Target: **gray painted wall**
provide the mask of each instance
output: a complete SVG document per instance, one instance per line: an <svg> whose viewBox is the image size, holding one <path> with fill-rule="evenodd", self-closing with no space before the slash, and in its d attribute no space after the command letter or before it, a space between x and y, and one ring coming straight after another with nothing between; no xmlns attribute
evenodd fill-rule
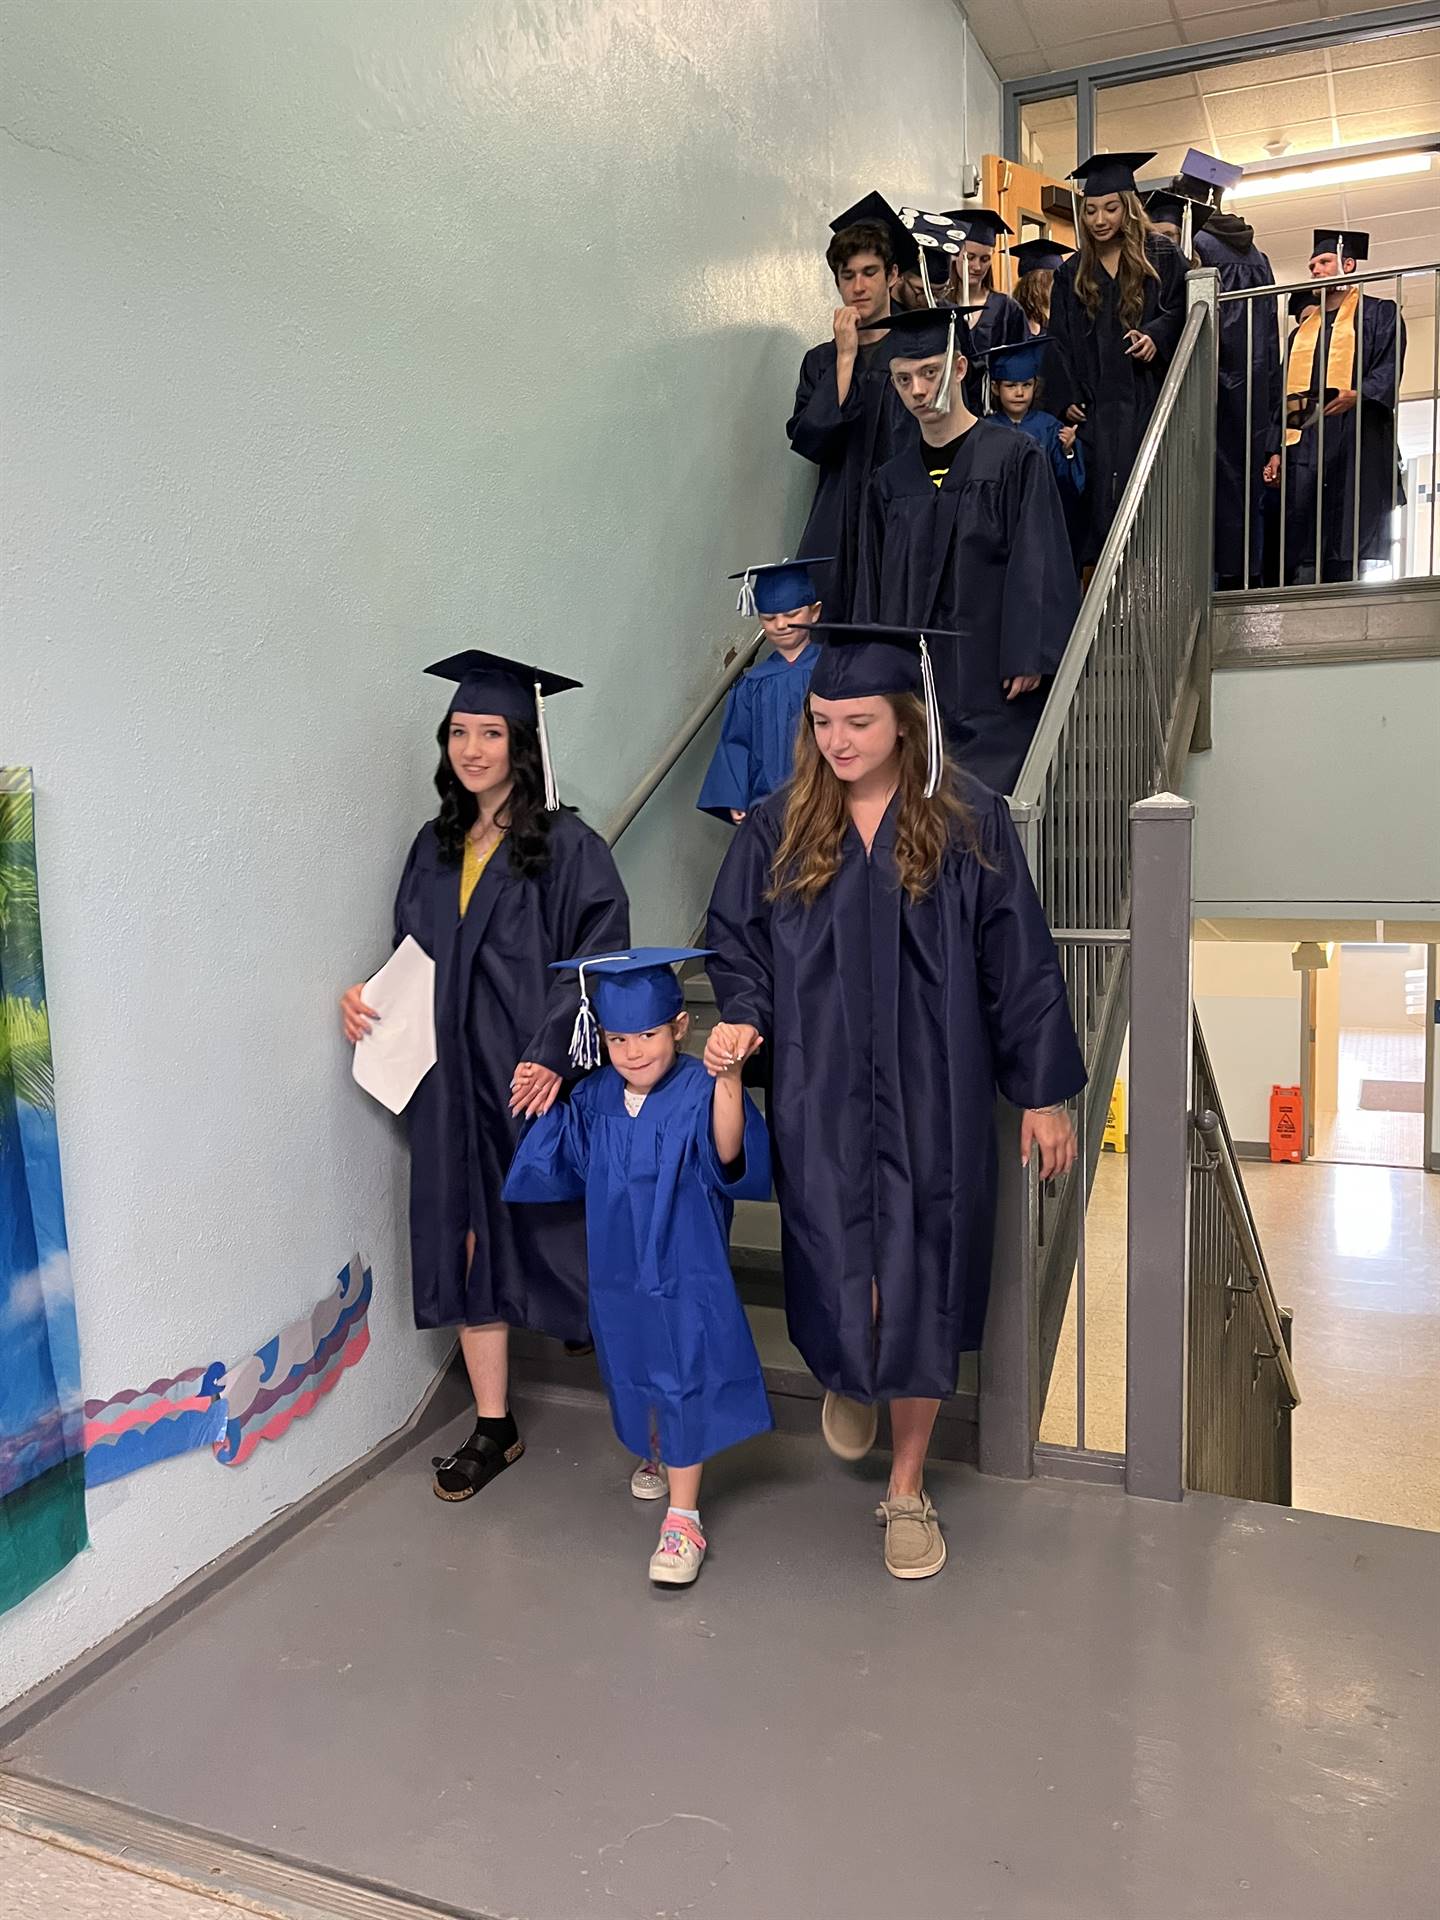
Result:
<svg viewBox="0 0 1440 1920"><path fill-rule="evenodd" d="M1197 916L1420 918L1440 913L1440 661L1414 661L1227 670L1214 675L1214 749L1190 758L1184 790L1197 804L1194 884Z"/></svg>
<svg viewBox="0 0 1440 1920"><path fill-rule="evenodd" d="M739 629L723 574L794 541L812 480L782 439L801 349L828 333L833 294L820 259L827 215L871 185L952 205L962 161L998 144L1000 87L947 0L427 0L110 0L10 8L3 78L7 570L0 672L0 760L34 764L60 1124L87 1393L105 1396L197 1362L236 1357L312 1304L357 1244L375 1263L372 1350L315 1415L233 1472L195 1454L115 1483L91 1502L95 1549L4 1621L3 1689L14 1694L74 1656L394 1428L415 1404L440 1348L410 1331L399 1134L351 1085L333 1000L384 954L390 901L405 846L425 813L442 695L419 666L469 641L541 658L589 683L552 709L565 794L603 822L714 678ZM625 849L642 934L684 938L698 916L724 833L693 813L694 755Z"/></svg>

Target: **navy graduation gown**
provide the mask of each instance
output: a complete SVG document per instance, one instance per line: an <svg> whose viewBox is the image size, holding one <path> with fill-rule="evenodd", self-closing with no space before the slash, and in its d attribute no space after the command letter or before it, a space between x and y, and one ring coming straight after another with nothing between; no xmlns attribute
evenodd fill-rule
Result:
<svg viewBox="0 0 1440 1920"><path fill-rule="evenodd" d="M869 858L853 825L845 832L839 871L813 905L765 897L783 820L783 796L764 801L739 830L716 881L707 924L708 967L723 1020L755 1025L771 1054L774 1083L769 1099L790 1336L825 1387L862 1400L953 1394L960 1354L980 1343L988 1292L994 1220L996 1088L1018 1108L1046 1106L1072 1097L1086 1082L1057 956L1004 801L961 775L987 864L954 843L932 892L916 905L900 889L894 854L896 801L878 829ZM872 1317L872 1279L879 1290L879 1322Z"/></svg>
<svg viewBox="0 0 1440 1920"><path fill-rule="evenodd" d="M900 448L919 441L919 428L890 383L888 334L859 354L844 407L839 402L834 340L813 347L804 356L787 434L794 452L819 466L815 495L796 558L835 555L839 562L826 577L826 617L841 621L850 619L865 491L873 471Z"/></svg>
<svg viewBox="0 0 1440 1920"><path fill-rule="evenodd" d="M691 1466L773 1425L758 1356L729 1265L728 1240L734 1198L766 1199L770 1191L770 1157L764 1122L746 1095L743 1164L727 1170L719 1163L713 1140L713 1081L698 1059L683 1054L633 1117L625 1107L623 1078L608 1065L576 1087L570 1099L534 1123L521 1142L504 1189L508 1200L531 1202L584 1200L590 1275L590 1323L618 1437L631 1452L649 1458L652 1413L666 1465Z"/></svg>
<svg viewBox="0 0 1440 1920"><path fill-rule="evenodd" d="M1011 296L997 290L993 290L986 295L983 310L971 320L970 330L976 359L994 347L1021 343L1029 337L1029 324L1023 310Z"/></svg>
<svg viewBox="0 0 1440 1920"><path fill-rule="evenodd" d="M1101 298L1093 319L1075 291L1078 254L1054 271L1043 405L1062 420L1072 402L1084 406L1087 416L1078 436L1085 453L1089 499L1088 527L1081 558L1087 564L1098 558L1131 472L1185 320L1185 260L1166 239L1148 234L1144 245L1159 278L1146 278L1139 328L1156 341L1157 353L1147 364L1125 353L1117 281L1100 270Z"/></svg>
<svg viewBox="0 0 1440 1920"><path fill-rule="evenodd" d="M1279 450L1279 340L1277 300L1221 302L1219 314L1214 561L1216 576L1222 584L1243 584L1248 543L1250 581L1259 585L1262 568L1263 467L1271 454ZM1274 286L1274 273L1266 255L1252 245L1234 246L1208 228L1194 236L1193 246L1201 265L1216 269L1222 292ZM1243 238L1252 229L1231 217L1237 238ZM1249 449L1250 484L1248 501L1245 484L1247 437ZM1247 431L1247 383L1250 390L1248 436Z"/></svg>
<svg viewBox="0 0 1440 1920"><path fill-rule="evenodd" d="M753 665L729 692L720 738L696 803L698 808L729 823L731 810L745 812L792 777L796 731L819 648L812 641L790 662L774 651Z"/></svg>
<svg viewBox="0 0 1440 1920"><path fill-rule="evenodd" d="M1044 704L1044 687L1007 702L1001 682L1019 675L1052 676L1064 652L1078 607L1077 581L1061 503L1046 455L1035 441L991 416L967 431L938 490L920 449L905 451L876 474L869 493L856 618L960 633L961 640L937 642L932 648L939 702L954 758L995 791L1008 791L1017 777Z"/></svg>
<svg viewBox="0 0 1440 1920"><path fill-rule="evenodd" d="M538 1209L505 1206L500 1193L521 1125L509 1112L511 1078L517 1063L527 1059L569 1076L568 1047L579 998L576 980L547 972L549 963L575 955L624 950L629 936L627 897L607 846L575 813L562 810L550 819L550 869L536 880L514 874L503 842L483 869L463 920L459 911L460 867L441 863L433 822L420 829L407 860L395 904L395 939L411 935L435 963L436 1062L405 1110L411 1153L410 1223L415 1321L420 1328L505 1322L569 1339L586 1337L584 1232L581 1208ZM475 1258L466 1277L466 1234L476 1234Z"/></svg>
<svg viewBox="0 0 1440 1920"><path fill-rule="evenodd" d="M1287 453L1285 528L1285 566L1287 583L1314 581L1318 513L1320 528L1322 580L1345 581L1360 570L1353 563L1355 525L1356 445L1359 434L1359 561L1382 560L1389 557L1392 503L1403 503L1406 496L1400 482L1394 401L1403 372L1406 335L1393 300L1366 296L1361 299L1355 357L1348 383L1361 394L1355 409L1324 420L1324 490L1317 502L1321 434L1318 419L1302 429L1300 439ZM1321 333L1316 345L1306 413L1313 412L1321 388L1333 384L1326 378L1333 313L1322 310Z"/></svg>

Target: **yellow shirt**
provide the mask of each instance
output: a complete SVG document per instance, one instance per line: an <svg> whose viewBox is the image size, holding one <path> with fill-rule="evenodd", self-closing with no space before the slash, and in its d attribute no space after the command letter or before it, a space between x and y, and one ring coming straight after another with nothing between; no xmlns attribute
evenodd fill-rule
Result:
<svg viewBox="0 0 1440 1920"><path fill-rule="evenodd" d="M475 842L467 836L464 847L460 883L460 911L462 918L466 912L475 888L489 861L500 844L498 840L482 853Z"/></svg>

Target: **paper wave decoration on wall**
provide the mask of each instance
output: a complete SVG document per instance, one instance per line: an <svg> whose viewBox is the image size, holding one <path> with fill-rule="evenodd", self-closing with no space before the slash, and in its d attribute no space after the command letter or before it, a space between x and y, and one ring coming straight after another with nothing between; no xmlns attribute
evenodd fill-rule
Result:
<svg viewBox="0 0 1440 1920"><path fill-rule="evenodd" d="M308 1414L366 1352L369 1341L367 1313L372 1293L372 1273L357 1253L338 1277L337 1287L308 1315L290 1324L260 1349L227 1367L220 1385L228 1416L215 1457L224 1465L243 1465L261 1441L279 1439L294 1420Z"/></svg>
<svg viewBox="0 0 1440 1920"><path fill-rule="evenodd" d="M143 1390L125 1390L106 1401L84 1402L85 1478L87 1486L100 1485L158 1461L221 1441L225 1433L227 1409L220 1395L225 1363L217 1361L207 1368L192 1368L171 1379L159 1379Z"/></svg>

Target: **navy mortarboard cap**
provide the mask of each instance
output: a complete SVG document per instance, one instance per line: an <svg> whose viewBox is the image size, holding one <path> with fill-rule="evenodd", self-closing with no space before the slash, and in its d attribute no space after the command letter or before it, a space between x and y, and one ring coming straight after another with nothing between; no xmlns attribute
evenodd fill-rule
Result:
<svg viewBox="0 0 1440 1920"><path fill-rule="evenodd" d="M531 665L472 648L426 667L426 673L459 683L446 713L491 714L535 726L539 738L547 809L555 811L560 805L551 758L545 716L545 700L550 696L582 686L581 682Z"/></svg>
<svg viewBox="0 0 1440 1920"><path fill-rule="evenodd" d="M747 618L787 612L816 603L820 599L809 568L833 563L835 556L815 556L801 559L755 565L727 577L742 582L735 611Z"/></svg>
<svg viewBox="0 0 1440 1920"><path fill-rule="evenodd" d="M899 217L915 255L915 262L906 271L920 271L925 283L930 305L936 305L936 289L943 290L948 282L952 262L962 254L966 231L953 214L930 212L914 207L902 207Z"/></svg>
<svg viewBox="0 0 1440 1920"><path fill-rule="evenodd" d="M1010 249L1010 256L1021 274L1039 270L1056 270L1075 250L1047 237L1024 242Z"/></svg>
<svg viewBox="0 0 1440 1920"><path fill-rule="evenodd" d="M577 957L551 964L551 971L578 970L581 1000L569 1051L571 1064L586 1070L600 1064L600 1030L616 1033L642 1033L671 1022L683 1009L683 989L673 969L678 963L706 957L710 949L639 947L616 953Z"/></svg>
<svg viewBox="0 0 1440 1920"><path fill-rule="evenodd" d="M866 698L883 694L918 693L925 704L928 742L927 799L938 790L943 770L943 732L930 653L930 641L959 641L961 636L949 630L933 632L876 623L821 622L811 630L825 642L812 674L808 695L827 700Z"/></svg>
<svg viewBox="0 0 1440 1920"><path fill-rule="evenodd" d="M896 264L904 273L915 270L915 249L908 230L894 210L878 191L872 191L830 221L830 230L836 234L851 226L864 223L880 226L890 235Z"/></svg>
<svg viewBox="0 0 1440 1920"><path fill-rule="evenodd" d="M1237 185L1243 176L1244 168L1238 164L1225 162L1216 157L1191 148L1186 154L1179 174L1174 183L1175 189L1191 198L1206 201L1219 210L1224 193Z"/></svg>
<svg viewBox="0 0 1440 1920"><path fill-rule="evenodd" d="M957 210L950 216L965 226L967 238L982 246L993 246L1000 235L1013 237L1013 230L998 213L986 208L965 208Z"/></svg>
<svg viewBox="0 0 1440 1920"><path fill-rule="evenodd" d="M1155 158L1155 152L1136 152L1094 154L1075 168L1069 177L1079 182L1084 196L1094 198L1112 194L1137 191L1136 173Z"/></svg>
<svg viewBox="0 0 1440 1920"><path fill-rule="evenodd" d="M1153 224L1174 225L1179 230L1181 250L1188 253L1191 237L1207 226L1216 209L1207 201L1195 199L1183 191L1178 181L1173 188L1155 190L1144 197L1145 209Z"/></svg>
<svg viewBox="0 0 1440 1920"><path fill-rule="evenodd" d="M1369 236L1367 232L1349 229L1318 229L1313 231L1311 258L1323 254L1334 253L1340 258L1354 258L1357 262L1364 261L1368 256Z"/></svg>
<svg viewBox="0 0 1440 1920"><path fill-rule="evenodd" d="M973 357L973 345L966 314L982 310L981 306L959 307L947 303L891 314L885 322L891 347L890 359L926 359L939 353L946 356L945 372L934 396L934 407L943 413L949 406L955 353L963 353L968 361Z"/></svg>
<svg viewBox="0 0 1440 1920"><path fill-rule="evenodd" d="M982 357L991 382L1022 382L1037 378L1041 370L1049 341L1049 335L1039 334L1025 341L993 347Z"/></svg>

